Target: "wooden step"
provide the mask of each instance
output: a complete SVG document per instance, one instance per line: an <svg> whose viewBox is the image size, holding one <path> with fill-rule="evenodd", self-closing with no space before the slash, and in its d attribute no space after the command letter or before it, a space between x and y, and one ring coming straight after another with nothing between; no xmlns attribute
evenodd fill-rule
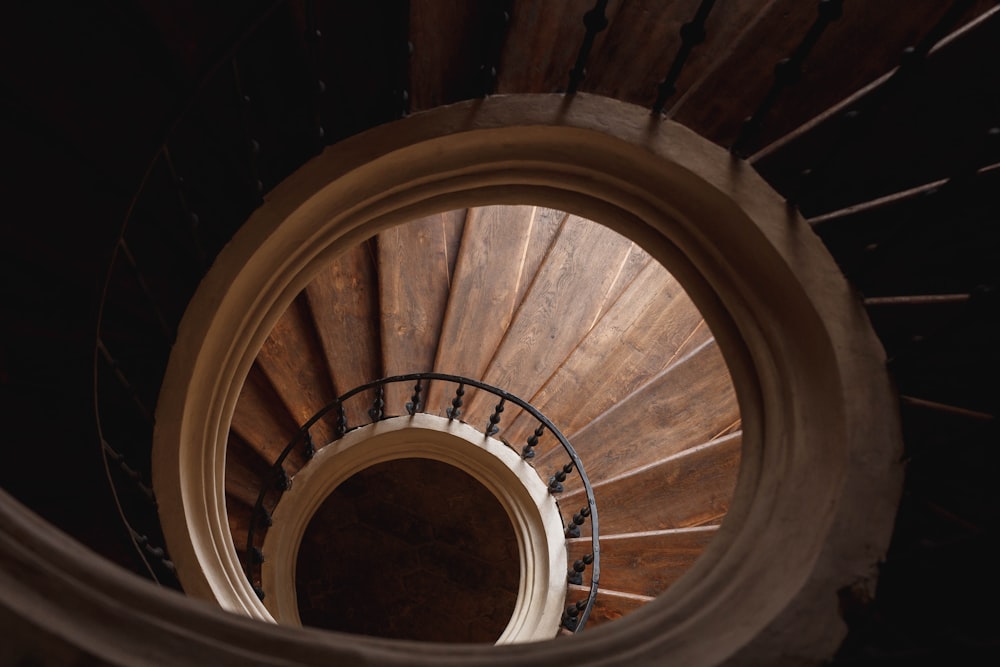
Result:
<svg viewBox="0 0 1000 667"><path fill-rule="evenodd" d="M367 242L352 248L336 259L306 287L305 292L335 391L338 396L352 389L382 376L379 321L378 285L372 243ZM349 427L367 424L370 420L367 412L375 395L372 391L347 402L345 406Z"/></svg>
<svg viewBox="0 0 1000 667"><path fill-rule="evenodd" d="M631 241L610 229L571 214L564 223L517 310L513 320L482 377L486 382L522 397L531 397L561 365L593 327L605 309L615 298L612 288L617 285L634 245ZM465 419L475 424L486 423L496 400L488 394L480 393L469 397Z"/></svg>
<svg viewBox="0 0 1000 667"><path fill-rule="evenodd" d="M477 379L481 378L513 315L533 226L533 206L490 206L469 209L458 254L452 283L433 370ZM443 415L449 400L438 385L432 385L426 394L426 412Z"/></svg>
<svg viewBox="0 0 1000 667"><path fill-rule="evenodd" d="M602 534L600 539L601 569L600 586L614 590L644 596L655 596L662 593L693 565L717 532L718 526L708 526L612 535ZM593 551L590 539L581 537L567 540L568 572L576 560Z"/></svg>
<svg viewBox="0 0 1000 667"><path fill-rule="evenodd" d="M322 348L304 295L300 295L289 307L276 324L258 354L256 362L268 379L297 425L303 425L318 411L336 398L327 368ZM318 449L334 439L333 427L325 420L320 420L309 430L315 445Z"/></svg>
<svg viewBox="0 0 1000 667"><path fill-rule="evenodd" d="M271 473L269 463L259 456L258 452L235 433L230 433L226 454L226 508L234 544L238 550L245 550L247 533L253 510L262 487L266 486L270 490L264 499L270 503L274 501L277 495L274 485L270 483Z"/></svg>
<svg viewBox="0 0 1000 667"><path fill-rule="evenodd" d="M652 601L652 597L627 593L610 589L599 588L597 597L586 624L584 631L611 621L616 620ZM567 599L569 604L584 598L589 594L589 587L583 586L569 585Z"/></svg>
<svg viewBox="0 0 1000 667"><path fill-rule="evenodd" d="M553 376L529 401L569 437L670 366L692 349L710 338L711 334L697 309L675 279L656 261L649 263ZM506 420L503 436L520 447L538 424L527 413Z"/></svg>
<svg viewBox="0 0 1000 667"><path fill-rule="evenodd" d="M433 215L386 230L378 235L377 254L379 297L381 312L381 348L383 372L387 376L432 370L450 290L449 237L454 237L456 228L464 224L465 209ZM402 414L410 397L410 387L392 383L386 387L386 414Z"/></svg>
<svg viewBox="0 0 1000 667"><path fill-rule="evenodd" d="M231 429L268 464L272 464L297 433L299 425L286 408L281 398L259 366L255 363L250 369L234 411ZM305 462L300 448L295 448L287 460L289 473L294 474Z"/></svg>
<svg viewBox="0 0 1000 667"><path fill-rule="evenodd" d="M718 524L726 514L735 488L739 467L742 439L740 431L689 449L644 467L613 478L600 478L593 486L599 512L601 534L613 534L655 531ZM582 489L574 490L557 497L564 516L569 516L586 502ZM581 535L588 535L591 527L589 521L581 527Z"/></svg>
<svg viewBox="0 0 1000 667"><path fill-rule="evenodd" d="M623 399L586 426L573 434L570 441L583 461L587 473L592 480L606 479L655 463L693 446L704 443L733 426L739 419L738 403L724 360L714 339L703 343L664 371L653 380ZM563 450L549 443L536 457L536 467L546 472L567 462ZM571 475L567 482L567 490L578 484L578 475Z"/></svg>

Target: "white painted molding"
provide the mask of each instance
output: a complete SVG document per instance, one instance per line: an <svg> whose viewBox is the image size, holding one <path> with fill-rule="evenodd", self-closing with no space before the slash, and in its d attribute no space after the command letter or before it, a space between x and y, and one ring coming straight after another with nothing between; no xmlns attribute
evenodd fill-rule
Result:
<svg viewBox="0 0 1000 667"><path fill-rule="evenodd" d="M405 458L424 458L446 463L472 476L496 497L507 513L518 541L520 584L513 615L496 644L542 641L557 636L567 589L566 580L567 557L563 523L557 504L535 470L506 445L461 422L426 414L388 419L356 429L318 451L314 459L294 477L292 488L283 495L275 510L263 546L262 580L266 606L276 621L300 626L295 579L297 554L309 522L328 495L351 476L378 463Z"/></svg>

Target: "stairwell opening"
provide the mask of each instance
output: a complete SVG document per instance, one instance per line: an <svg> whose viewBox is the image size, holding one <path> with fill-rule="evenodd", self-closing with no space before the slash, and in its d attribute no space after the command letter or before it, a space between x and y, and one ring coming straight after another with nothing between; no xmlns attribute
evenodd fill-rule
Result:
<svg viewBox="0 0 1000 667"><path fill-rule="evenodd" d="M361 470L337 486L314 514L302 539L297 559L296 582L300 618L303 625L379 637L444 642L496 642L506 627L516 604L520 577L518 541L505 510L488 489L470 475L449 464L428 459L408 458L383 462Z"/></svg>
<svg viewBox="0 0 1000 667"><path fill-rule="evenodd" d="M740 456L730 513L688 575L619 624L616 632L585 634L564 648L533 647L531 651L461 649L459 653L486 664L537 663L543 655L585 663L627 654L687 664L716 664L737 653L754 654L762 665L794 642L803 655L829 655L844 632L832 592L844 585L873 580L872 565L884 547L896 503L889 481L897 474L898 428L880 417L893 411L878 344L838 270L810 230L748 166L675 124L650 117L647 111L611 100L577 94L570 103L560 96L503 96L442 109L360 135L335 146L276 188L219 258L185 316L158 405L154 474L165 534L188 591L255 618L270 619L240 567L225 511L225 443L241 389L271 329L310 281L332 260L346 256L367 238L407 221L462 207L532 202L599 220L637 244L678 277L710 325L738 393L742 436L726 441ZM359 651L398 651L391 644L358 640ZM430 646L415 662L432 664L441 657Z"/></svg>
<svg viewBox="0 0 1000 667"><path fill-rule="evenodd" d="M527 399L571 439L602 505L601 553L607 563L586 628L620 619L662 594L689 570L718 532L731 502L740 466L741 422L736 393L721 351L700 311L674 276L635 242L604 225L561 210L528 204L495 204L443 211L388 228L356 245L321 269L275 324L261 348L236 403L227 450L226 501L234 545L269 610L278 620L389 637L495 641L499 635L455 621L449 607L428 603L419 584L394 573L413 570L421 545L411 545L410 563L385 567L386 576L371 575L379 553L355 549L354 542L371 547L371 526L354 521L355 536L318 508L311 522L338 532L324 558L301 551L314 543L320 528L307 529L296 558L316 564L304 585L300 566L294 579L298 600L275 604L276 590L293 585L287 575L265 583L264 571L290 567L294 552L274 567L275 529L258 525L261 512L277 523L288 520L280 490L270 489L257 507L253 497L271 484L274 471L261 465L278 459L295 495L304 483L300 473L315 465L295 446L286 459L281 453L292 431L339 394L372 378L432 370L480 380ZM311 440L320 451L337 439L339 418L350 429L370 421L375 400L381 416L398 417L419 399L419 411L445 418L453 408L455 386L430 380L416 397L410 382L361 391L309 427ZM561 598L569 611L588 598L590 581L573 568L592 569L592 522L580 474L570 469L553 494L562 516L547 539L565 543ZM497 397L468 385L463 391L459 420L484 431L489 423L511 452L520 456L539 423L512 404L496 413ZM451 594L441 585L441 599L453 598L468 618L511 618L502 600L493 608L462 575L461 565ZM545 483L567 461L551 434L525 457L525 470ZM420 630L391 615L419 609ZM394 476L400 489L410 485L401 468L391 468L379 477ZM247 561L251 544L267 562L257 568ZM474 515L492 515L488 502L482 507L465 504ZM317 570L322 561L331 569L328 580ZM500 590L519 590L517 578ZM572 616L563 631L577 630ZM425 498L410 494L415 507ZM471 602L458 603L464 590ZM280 539L301 539L294 532Z"/></svg>

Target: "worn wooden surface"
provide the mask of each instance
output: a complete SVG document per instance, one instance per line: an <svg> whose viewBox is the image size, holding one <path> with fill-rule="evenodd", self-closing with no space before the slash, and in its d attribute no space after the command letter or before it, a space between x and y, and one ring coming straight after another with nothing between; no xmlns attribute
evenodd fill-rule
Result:
<svg viewBox="0 0 1000 667"><path fill-rule="evenodd" d="M600 538L601 556L600 587L628 593L649 596L656 596L662 593L691 567L704 550L717 531L717 525L692 528L609 535L603 533ZM567 540L568 571L576 560L591 552L593 548L590 539L581 537Z"/></svg>
<svg viewBox="0 0 1000 667"><path fill-rule="evenodd" d="M255 364L251 368L235 407L231 428L242 439L264 460L269 464L273 463L284 448L294 437L298 429L298 425L283 403L280 397L261 369ZM297 449L287 459L291 471L300 468L304 461Z"/></svg>
<svg viewBox="0 0 1000 667"><path fill-rule="evenodd" d="M532 206L491 206L471 209L465 225L434 367L435 371L480 379L510 323L513 314L527 246L532 227ZM445 403L438 385L433 385L427 395L427 412L443 415Z"/></svg>
<svg viewBox="0 0 1000 667"><path fill-rule="evenodd" d="M289 413L297 424L302 425L324 406L336 398L325 359L308 306L302 294L289 307L275 325L258 354L256 362L276 391ZM333 430L325 420L320 420L309 430L317 448L329 443L334 437Z"/></svg>
<svg viewBox="0 0 1000 667"><path fill-rule="evenodd" d="M609 535L645 531L654 531L720 523L728 510L738 474L743 432L736 432L661 460L646 467L612 478L600 477L594 488L598 507L601 533ZM585 503L582 489L561 495L559 501L563 506L574 507ZM581 534L589 534L589 523L581 525Z"/></svg>
<svg viewBox="0 0 1000 667"><path fill-rule="evenodd" d="M605 479L657 462L686 449L706 442L740 418L734 389L716 343L712 340L704 343L644 386L618 402L611 408L573 435L571 442L585 464L588 475L593 479ZM562 464L564 456L561 451L552 448L540 453L537 465L545 470ZM576 476L571 476L570 484L575 484Z"/></svg>
<svg viewBox="0 0 1000 667"><path fill-rule="evenodd" d="M532 404L548 416L565 435L570 436L671 365L686 352L709 338L710 333L699 312L676 281L659 263L650 262L557 371L531 399ZM535 427L534 419L525 413L510 423L504 434L512 442L522 442Z"/></svg>
<svg viewBox="0 0 1000 667"><path fill-rule="evenodd" d="M632 242L610 229L571 214L563 225L538 271L484 375L485 381L521 397L531 397L557 369L595 324L610 297L610 293L630 253ZM488 418L492 400L481 393L469 401L468 414L478 422Z"/></svg>
<svg viewBox="0 0 1000 667"><path fill-rule="evenodd" d="M842 17L829 25L804 63L801 78L782 92L778 102L766 117L751 146L764 146L797 127L898 64L904 48L916 44L923 36L925 27L944 14L952 4L935 0L891 0L883 2L845 2ZM673 118L718 143L727 146L735 139L744 118L753 113L774 81L773 65L792 54L817 17L817 3L797 0L777 0L763 4L755 17L747 22L708 76L697 82L690 92L678 101L671 114ZM993 3L981 1L974 4L967 18L980 14ZM852 62L852 67L843 67L845 61ZM710 31L707 45L714 39Z"/></svg>
<svg viewBox="0 0 1000 667"><path fill-rule="evenodd" d="M382 376L377 273L370 243L363 243L349 250L336 259L307 286L305 291L337 396ZM367 412L374 397L371 391L345 402L349 426L355 426L370 422Z"/></svg>
<svg viewBox="0 0 1000 667"><path fill-rule="evenodd" d="M616 620L646 604L654 598L651 597L626 593L609 589L599 588L597 597L584 631L591 628ZM579 599L584 599L589 592L589 587L570 585L567 598L568 602L574 602Z"/></svg>
<svg viewBox="0 0 1000 667"><path fill-rule="evenodd" d="M387 376L432 370L450 289L445 215L436 214L389 229L378 236L378 261L379 299L381 310L381 337L383 372ZM386 387L386 409L389 414L403 414L411 393L410 385L391 384Z"/></svg>
<svg viewBox="0 0 1000 667"><path fill-rule="evenodd" d="M533 219L531 234L528 240L523 264L522 275L515 298L515 304L521 304L538 271L549 251L553 242L568 216L565 212L541 207L533 207L532 213Z"/></svg>
<svg viewBox="0 0 1000 667"><path fill-rule="evenodd" d="M754 166L777 190L792 193L805 216L812 217L923 185L997 160L984 150L989 130L997 125L996 109L1000 101L1000 63L993 53L1000 37L1000 7L995 8L933 50L916 70L889 75L837 108L823 114L795 133L794 139L769 148L754 158ZM809 169L808 178L803 178L803 171ZM854 119L847 112L858 112ZM976 67L964 65L975 61Z"/></svg>

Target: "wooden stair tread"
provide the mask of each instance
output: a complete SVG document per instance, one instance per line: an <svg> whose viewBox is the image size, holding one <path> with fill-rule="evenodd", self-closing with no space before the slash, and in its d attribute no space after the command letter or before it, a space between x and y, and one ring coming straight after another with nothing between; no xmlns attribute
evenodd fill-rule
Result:
<svg viewBox="0 0 1000 667"><path fill-rule="evenodd" d="M636 610L654 599L653 597L631 594L599 587L596 599L584 631L611 621L617 620L623 616ZM589 587L572 585L568 586L568 601L574 602L579 599L585 598L589 593Z"/></svg>
<svg viewBox="0 0 1000 667"><path fill-rule="evenodd" d="M374 260L370 243L364 243L350 249L335 260L306 287L305 292L335 391L338 396L349 390L378 378L382 375L378 324L379 320L378 287ZM345 407L349 427L370 422L367 411L371 405L373 392L346 401Z"/></svg>
<svg viewBox="0 0 1000 667"><path fill-rule="evenodd" d="M437 214L394 227L379 234L377 245L379 300L381 315L381 346L383 373L388 376L432 370L450 289L447 220L445 214ZM389 414L401 414L410 394L410 387L391 383L386 388L385 401Z"/></svg>
<svg viewBox="0 0 1000 667"><path fill-rule="evenodd" d="M520 304L531 286L539 269L546 257L554 240L568 217L567 213L553 209L541 207L535 207L532 212L532 221L531 234L527 244L521 274L514 303Z"/></svg>
<svg viewBox="0 0 1000 667"><path fill-rule="evenodd" d="M298 429L298 424L288 412L278 394L260 368L255 363L250 370L234 410L231 427L263 460L270 464L275 460L295 435ZM300 448L295 448L286 460L290 474L299 469L305 462Z"/></svg>
<svg viewBox="0 0 1000 667"><path fill-rule="evenodd" d="M728 510L738 475L743 432L737 432L687 450L620 476L609 478L600 477L593 485L599 513L600 527L603 534L626 533L706 525L720 522ZM559 497L560 505L569 509L585 505L585 497L579 485L577 490L568 491ZM589 534L590 522L581 525L581 535Z"/></svg>
<svg viewBox="0 0 1000 667"><path fill-rule="evenodd" d="M559 367L592 328L611 297L611 291L629 256L633 243L610 229L571 214L564 223L546 256L483 376L485 381L521 397L531 397ZM492 396L480 392L469 398L467 414L473 423L485 423L495 402Z"/></svg>
<svg viewBox="0 0 1000 667"><path fill-rule="evenodd" d="M531 399L532 403L569 437L670 366L687 352L712 336L699 312L675 279L658 263L650 262L552 377ZM509 423L503 434L513 443L523 443L537 425L529 415L523 413Z"/></svg>
<svg viewBox="0 0 1000 667"><path fill-rule="evenodd" d="M739 410L735 393L723 358L714 339L703 343L644 386L621 400L586 426L572 435L571 442L583 461L588 475L594 480L604 479L660 461L687 448L706 442L739 419ZM536 466L544 470L563 465L565 457L561 448L549 446L536 459ZM574 483L578 476L571 476L569 482Z"/></svg>
<svg viewBox="0 0 1000 667"><path fill-rule="evenodd" d="M691 567L717 532L718 526L699 527L612 535L602 534L600 539L601 555L601 586L618 591L647 596L656 596L663 592ZM593 550L590 538L567 539L568 571L574 562Z"/></svg>
<svg viewBox="0 0 1000 667"><path fill-rule="evenodd" d="M512 319L528 242L533 224L530 206L490 206L470 209L465 223L434 365L434 371L480 379ZM443 415L447 402L438 383L431 386L426 395L427 412Z"/></svg>
<svg viewBox="0 0 1000 667"><path fill-rule="evenodd" d="M297 425L302 425L318 411L336 397L326 366L322 348L316 336L316 332L308 306L301 294L289 307L275 325L258 354L256 362L267 377ZM317 449L333 440L335 434L329 424L321 419L309 430Z"/></svg>

